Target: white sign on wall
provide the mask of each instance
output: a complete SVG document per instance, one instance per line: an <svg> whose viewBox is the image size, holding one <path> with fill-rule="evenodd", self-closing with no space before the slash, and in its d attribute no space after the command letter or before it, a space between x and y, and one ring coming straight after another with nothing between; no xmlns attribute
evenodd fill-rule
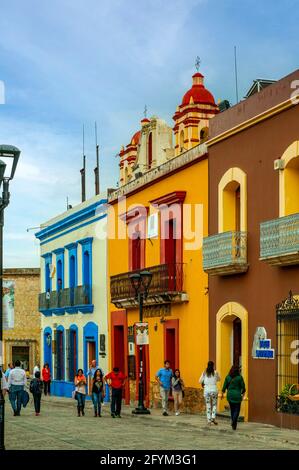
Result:
<svg viewBox="0 0 299 470"><path fill-rule="evenodd" d="M159 221L158 216L158 212L148 216L147 231L147 238L157 238L158 236L158 227Z"/></svg>
<svg viewBox="0 0 299 470"><path fill-rule="evenodd" d="M268 339L266 329L263 327L257 327L254 337L252 349L252 357L255 359L274 359L275 355L275 352L273 348L271 348L271 339Z"/></svg>

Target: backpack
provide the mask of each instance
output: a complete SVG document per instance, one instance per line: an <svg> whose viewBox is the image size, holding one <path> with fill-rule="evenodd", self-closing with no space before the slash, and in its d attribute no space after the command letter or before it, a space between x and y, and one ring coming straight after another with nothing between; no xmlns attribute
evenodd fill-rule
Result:
<svg viewBox="0 0 299 470"><path fill-rule="evenodd" d="M33 379L30 383L30 388L29 388L31 393L34 394L41 394L42 392L42 384L41 380Z"/></svg>

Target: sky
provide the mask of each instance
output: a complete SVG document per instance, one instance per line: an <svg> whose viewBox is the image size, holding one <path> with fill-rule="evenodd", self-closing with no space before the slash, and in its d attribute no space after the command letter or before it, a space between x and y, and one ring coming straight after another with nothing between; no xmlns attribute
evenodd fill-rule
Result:
<svg viewBox="0 0 299 470"><path fill-rule="evenodd" d="M128 144L132 136L140 127L145 104L148 110L148 116L157 115L173 125L172 117L184 94L191 86L197 55L201 58L200 72L205 76L205 85L213 94L216 100L227 99L234 105L236 101L234 70L234 45L237 49L239 96L243 97L255 78L279 79L298 68L298 0L287 0L280 2L261 0L135 0L0 0L0 81L5 87L5 103L0 105L0 144L15 145L22 151L15 178L11 183L11 203L5 211L4 267L39 267L39 247L33 229L66 209L66 197L73 206L80 202L80 169L82 165L82 127L85 126L85 151L87 158L87 197L92 196L94 191L93 170L95 163L94 121L97 121L100 150L100 188L116 187L119 167L117 155L121 146Z"/></svg>

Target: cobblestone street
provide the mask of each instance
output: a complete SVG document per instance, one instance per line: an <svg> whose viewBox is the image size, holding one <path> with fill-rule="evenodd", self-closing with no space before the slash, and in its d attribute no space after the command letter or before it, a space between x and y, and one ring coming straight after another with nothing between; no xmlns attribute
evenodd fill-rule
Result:
<svg viewBox="0 0 299 470"><path fill-rule="evenodd" d="M8 399L6 402L6 449L33 450L73 450L77 449L112 450L142 449L151 450L164 450L243 449L251 450L255 449L282 450L286 449L299 450L299 431L281 429L271 426L252 423L240 423L237 432L232 431L228 419L219 419L219 426L207 427L204 416L192 415L186 415L163 417L160 410L152 410L151 416L132 416L130 407L124 407L122 419L112 419L109 412L109 405L105 405L103 409L102 418L94 418L90 401L86 406L86 416L79 419L76 415L75 400L51 397L43 399L41 415L37 418L33 411L33 406L31 401L19 417L13 417Z"/></svg>

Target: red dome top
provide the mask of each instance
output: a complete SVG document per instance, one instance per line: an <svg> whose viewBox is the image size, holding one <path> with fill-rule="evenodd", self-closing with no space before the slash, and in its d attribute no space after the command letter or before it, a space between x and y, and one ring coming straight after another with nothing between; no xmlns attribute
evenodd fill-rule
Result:
<svg viewBox="0 0 299 470"><path fill-rule="evenodd" d="M141 131L137 131L133 136L131 140L130 145L138 145L141 135Z"/></svg>
<svg viewBox="0 0 299 470"><path fill-rule="evenodd" d="M204 76L200 73L193 74L193 84L191 89L186 92L182 100L182 106L190 104L190 98L192 97L194 104L208 104L215 105L215 101L213 95L204 87L203 80Z"/></svg>

